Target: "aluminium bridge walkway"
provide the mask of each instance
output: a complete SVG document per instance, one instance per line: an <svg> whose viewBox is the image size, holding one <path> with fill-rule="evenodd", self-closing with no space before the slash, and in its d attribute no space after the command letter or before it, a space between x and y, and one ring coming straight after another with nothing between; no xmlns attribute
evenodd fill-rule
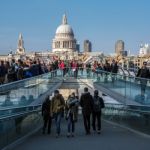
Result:
<svg viewBox="0 0 150 150"><path fill-rule="evenodd" d="M53 76L53 73L47 74L17 82L6 85L0 87L0 149L28 150L32 149L33 150L46 150L48 149L57 150L62 148L67 150L68 149L76 150L81 149L89 149L118 150L122 149L135 150L141 149L145 150L149 149L150 145L150 107L149 103L143 103L134 101L134 97L141 91L139 84L135 83L133 78L128 77L119 75L115 75L115 82L111 83L114 76L110 73L102 72L100 74L96 75L91 72L90 76L84 72L84 76L79 73L78 79L74 79L73 77L68 75L64 77L57 71L57 77ZM94 88L97 88L105 94L109 95L111 97L116 97L119 102L117 103L105 103L105 110L103 111L102 132L100 136L95 133L93 133L87 137L84 132L83 124L81 116L76 126L76 136L68 140L66 136L67 125L65 120L63 120L62 125L62 133L61 137L57 139L55 138L54 127L53 127L51 135L42 135L40 129L42 125L41 108L41 104L44 98L47 94L51 94L55 89L62 88L79 88L81 93L84 86L88 86L92 93ZM21 98L29 96L30 94L35 98L29 103L27 100L20 104ZM5 101L4 97L9 98L9 100L13 100L11 106L3 105ZM129 100L130 103L119 101L123 96L125 100ZM146 94L147 96L149 88L148 84L146 88L147 89ZM22 141L22 143L13 147L15 142L17 144ZM121 127L111 122L123 125L123 127ZM130 132L134 130L141 134L137 134L134 132ZM31 136L27 136L33 132L35 133ZM123 90L126 92L119 92ZM107 82L105 81L107 76ZM26 137L26 140L22 140L25 138Z"/></svg>
<svg viewBox="0 0 150 150"><path fill-rule="evenodd" d="M148 137L144 137L143 135L139 135L124 128L118 126L114 124L106 122L107 121L102 121L102 131L100 135L96 133L92 132L91 135L85 135L84 129L83 126L83 121L80 119L76 125L76 128L75 137L71 138L73 137L68 138L66 137L67 131L67 125L66 121L62 121L62 133L60 137L58 138L55 137L55 133L54 130L56 129L52 129L52 131L51 135L47 135L47 134L43 135L41 130L31 136L25 140L20 144L13 148L11 149L14 150L58 150L62 149L67 150L115 150L149 150L150 146L150 138Z"/></svg>

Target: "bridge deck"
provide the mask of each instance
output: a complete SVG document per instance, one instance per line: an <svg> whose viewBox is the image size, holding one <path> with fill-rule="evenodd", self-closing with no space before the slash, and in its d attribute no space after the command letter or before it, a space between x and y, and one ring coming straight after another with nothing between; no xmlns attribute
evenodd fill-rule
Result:
<svg viewBox="0 0 150 150"><path fill-rule="evenodd" d="M150 144L150 138L141 136L134 133L123 128L111 124L104 121L102 121L102 133L99 135L95 133L92 132L91 135L85 135L83 126L83 122L80 120L76 125L76 134L74 138L67 138L66 136L67 130L66 132L67 126L65 121L62 125L62 135L58 138L56 140L54 130L53 128L52 133L51 135L42 135L41 131L28 138L28 139L18 146L13 149L15 150L61 150L59 149L70 150L99 150L101 149L104 150L149 150Z"/></svg>

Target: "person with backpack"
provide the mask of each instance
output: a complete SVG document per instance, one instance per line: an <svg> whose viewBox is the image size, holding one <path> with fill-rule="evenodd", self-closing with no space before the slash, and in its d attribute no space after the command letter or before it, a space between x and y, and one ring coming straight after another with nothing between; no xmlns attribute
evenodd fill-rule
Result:
<svg viewBox="0 0 150 150"><path fill-rule="evenodd" d="M90 129L91 123L90 118L92 113L93 101L92 95L88 92L88 88L86 86L84 89L84 92L81 96L80 100L80 104L82 108L83 119L84 121L84 126L86 133L86 135L89 135L90 133Z"/></svg>
<svg viewBox="0 0 150 150"><path fill-rule="evenodd" d="M99 135L101 132L101 109L104 108L104 102L102 98L102 97L99 96L99 94L98 90L96 90L94 91L93 102L93 106L92 119L92 123L93 129L95 132L96 130ZM97 130L96 127L96 120L97 122Z"/></svg>
<svg viewBox="0 0 150 150"><path fill-rule="evenodd" d="M51 133L51 129L52 117L51 102L49 98L49 97L48 95L42 105L42 109L43 123L43 134L45 134L45 131L48 125L48 129L47 132L49 135Z"/></svg>
<svg viewBox="0 0 150 150"><path fill-rule="evenodd" d="M61 119L63 115L64 111L65 103L63 96L60 94L58 90L55 90L54 93L54 97L52 99L52 110L53 116L55 120L56 128L56 138L58 138L60 134L61 130L60 123L61 125Z"/></svg>

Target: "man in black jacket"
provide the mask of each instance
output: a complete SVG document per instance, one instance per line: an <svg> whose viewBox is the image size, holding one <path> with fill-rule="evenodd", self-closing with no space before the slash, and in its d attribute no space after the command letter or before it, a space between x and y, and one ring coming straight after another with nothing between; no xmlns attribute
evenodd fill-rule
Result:
<svg viewBox="0 0 150 150"><path fill-rule="evenodd" d="M142 68L139 69L137 75L137 77L142 78L140 79L141 87L141 95L144 95L145 93L147 83L147 79L150 79L150 72L148 68L147 67L147 63L145 62L143 62L143 64Z"/></svg>
<svg viewBox="0 0 150 150"><path fill-rule="evenodd" d="M44 123L43 128L43 134L45 134L45 130L46 130L48 124L48 129L47 133L50 134L51 130L51 125L52 119L51 114L52 116L51 105L51 100L50 102L49 97L48 95L42 105L42 114Z"/></svg>
<svg viewBox="0 0 150 150"><path fill-rule="evenodd" d="M94 92L93 103L93 107L92 120L93 118L92 122L93 130L96 131L96 125L95 124L97 119L97 133L100 134L101 132L101 109L104 108L104 103L103 99L99 96L98 90L95 90Z"/></svg>
<svg viewBox="0 0 150 150"><path fill-rule="evenodd" d="M112 80L113 84L116 78L116 75L118 71L118 66L116 61L114 60L113 59L111 66Z"/></svg>
<svg viewBox="0 0 150 150"><path fill-rule="evenodd" d="M90 118L92 111L93 108L91 107L93 106L92 103L93 99L91 95L88 91L88 89L86 86L84 89L84 92L81 96L80 100L80 104L82 108L82 112L84 121L84 125L85 129L87 135L90 134Z"/></svg>

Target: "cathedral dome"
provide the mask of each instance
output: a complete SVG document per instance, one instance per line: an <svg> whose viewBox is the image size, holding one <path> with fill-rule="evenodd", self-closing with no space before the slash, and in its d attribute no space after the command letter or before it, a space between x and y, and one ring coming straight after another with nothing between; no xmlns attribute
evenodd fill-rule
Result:
<svg viewBox="0 0 150 150"><path fill-rule="evenodd" d="M53 39L52 46L52 51L57 53L62 52L62 53L65 52L69 52L71 53L76 51L76 39L74 38L74 34L73 30L69 24L68 26L67 19L66 15L63 15L62 24L59 26L58 27L56 31L55 38Z"/></svg>
<svg viewBox="0 0 150 150"><path fill-rule="evenodd" d="M73 31L70 25L66 24L63 24L59 26L56 31L56 34L69 34L74 35Z"/></svg>
<svg viewBox="0 0 150 150"><path fill-rule="evenodd" d="M67 19L66 15L64 15L62 20L62 24L58 27L56 31L56 35L62 35L60 34L64 35L63 34L73 35L74 36L73 30L72 30L71 26L67 24Z"/></svg>

